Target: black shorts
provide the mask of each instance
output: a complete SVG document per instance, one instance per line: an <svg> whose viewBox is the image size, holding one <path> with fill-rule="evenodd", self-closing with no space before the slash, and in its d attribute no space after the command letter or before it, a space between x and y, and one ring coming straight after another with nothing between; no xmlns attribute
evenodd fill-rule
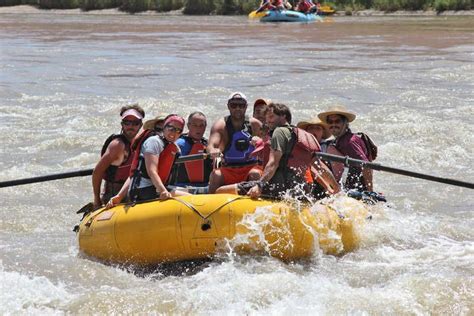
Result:
<svg viewBox="0 0 474 316"><path fill-rule="evenodd" d="M261 197L264 198L278 198L283 191L285 191L285 187L281 185L273 183L268 183L268 182L261 185ZM250 181L240 182L237 186L237 193L240 195L247 195L251 188L258 184L261 181L255 180L257 181Z"/></svg>
<svg viewBox="0 0 474 316"><path fill-rule="evenodd" d="M134 193L130 192L131 197L130 198L131 200L140 201L145 201L158 199L160 197L160 193L155 190L157 189L153 186L149 186L147 187L141 188L137 188L135 192ZM166 187L169 192L171 192L175 190L169 187Z"/></svg>
<svg viewBox="0 0 474 316"><path fill-rule="evenodd" d="M253 186L254 187L258 183L261 181L256 180L254 181L247 181L241 182L237 184L237 194L242 195L247 195L247 194Z"/></svg>

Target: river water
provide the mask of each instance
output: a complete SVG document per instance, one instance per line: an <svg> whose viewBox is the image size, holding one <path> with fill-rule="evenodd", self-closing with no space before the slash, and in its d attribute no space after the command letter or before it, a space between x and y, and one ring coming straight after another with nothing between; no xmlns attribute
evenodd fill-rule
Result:
<svg viewBox="0 0 474 316"><path fill-rule="evenodd" d="M210 122L226 114L225 99L231 91L241 90L252 100L264 96L291 106L295 122L314 115L333 103L342 103L358 114L352 130L368 132L379 146L380 164L474 182L474 42L472 17L393 17L337 18L314 24L264 24L237 17L204 17L61 14L44 12L40 14L0 13L0 181L89 168L96 163L102 142L110 133L119 131L119 107L139 101L150 118L160 112L177 112L185 116L195 109L206 112ZM472 315L474 311L474 222L473 218L474 198L472 190L379 172L375 172L375 187L389 198L389 205L373 207L373 220L367 224L360 249L338 258L319 254L304 262L284 263L266 256L254 257L223 255L217 260L195 265L174 265L143 273L96 262L80 256L75 235L71 230L80 218L74 212L92 198L90 178L78 178L0 189L0 313L39 314L90 313L273 314L418 314Z"/></svg>

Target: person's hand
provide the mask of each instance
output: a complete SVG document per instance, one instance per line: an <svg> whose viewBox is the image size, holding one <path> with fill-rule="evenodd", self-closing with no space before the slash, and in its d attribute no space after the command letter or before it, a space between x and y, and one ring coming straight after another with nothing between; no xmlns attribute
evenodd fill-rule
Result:
<svg viewBox="0 0 474 316"><path fill-rule="evenodd" d="M215 159L221 156L222 154L220 149L218 148L212 148L209 150L209 154L212 159Z"/></svg>
<svg viewBox="0 0 474 316"><path fill-rule="evenodd" d="M254 147L258 147L262 142L263 144L263 140L260 137L256 136L253 136L250 142Z"/></svg>
<svg viewBox="0 0 474 316"><path fill-rule="evenodd" d="M340 186L336 186L335 188L331 186L332 192L329 193L334 194L336 194L340 192L341 192Z"/></svg>
<svg viewBox="0 0 474 316"><path fill-rule="evenodd" d="M254 185L248 192L247 195L248 195L252 198L256 198L260 197L261 193L261 189L258 185Z"/></svg>
<svg viewBox="0 0 474 316"><path fill-rule="evenodd" d="M94 196L93 209L96 210L102 207L103 205L102 206L102 201L99 199L101 198L95 197Z"/></svg>
<svg viewBox="0 0 474 316"><path fill-rule="evenodd" d="M162 200L165 200L172 197L171 193L168 191L166 190L160 193L160 197L158 197Z"/></svg>
<svg viewBox="0 0 474 316"><path fill-rule="evenodd" d="M119 195L115 195L109 200L105 207L105 209L109 209L120 203L122 199Z"/></svg>

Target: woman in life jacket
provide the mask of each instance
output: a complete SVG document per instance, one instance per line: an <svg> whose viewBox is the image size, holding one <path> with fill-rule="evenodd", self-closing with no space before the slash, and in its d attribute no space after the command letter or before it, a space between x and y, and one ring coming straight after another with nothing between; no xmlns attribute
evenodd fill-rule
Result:
<svg viewBox="0 0 474 316"><path fill-rule="evenodd" d="M175 143L181 134L185 123L183 118L175 114L171 114L165 119L163 131L163 135L156 134L152 131L148 130L139 140L139 144L133 144L137 147L137 151L134 157L130 177L125 183L120 192L107 203L107 208L110 208L121 202L128 192L131 202L156 199L157 198L164 200L174 196L187 195L187 192L172 189L167 186L169 181L170 175L176 158L179 153L179 148Z"/></svg>
<svg viewBox="0 0 474 316"><path fill-rule="evenodd" d="M320 145L321 152L327 152L328 144L330 143L325 140L331 137L328 127L328 125L321 121L317 116L308 121L300 121L296 126L306 131L314 136ZM305 178L308 183L312 184L312 194L318 198L322 198L326 196L324 187L316 181L319 176L315 169L313 168L307 170L306 173ZM330 163L325 161L321 159L322 162L332 171L330 167Z"/></svg>

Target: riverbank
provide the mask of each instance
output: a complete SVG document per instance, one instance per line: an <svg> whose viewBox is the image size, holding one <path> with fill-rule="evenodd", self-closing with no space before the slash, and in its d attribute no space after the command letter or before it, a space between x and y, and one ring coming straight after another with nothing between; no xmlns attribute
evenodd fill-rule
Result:
<svg viewBox="0 0 474 316"><path fill-rule="evenodd" d="M29 5L17 5L19 6L0 7L0 14L10 14L14 13L21 14L36 14L47 13L70 14L106 15L129 15L130 13L122 11L117 8L97 10L84 11L80 9L40 9L37 7ZM454 11L450 10L439 12L432 10L422 11L424 10L409 11L403 10L392 12L387 12L376 10L362 10L358 11L352 11L349 13L345 11L337 11L333 16L344 16L348 15L357 16L431 16L474 16L474 10L468 10ZM145 15L170 16L175 16L184 15L182 10L167 11L169 12L146 11L134 14Z"/></svg>

